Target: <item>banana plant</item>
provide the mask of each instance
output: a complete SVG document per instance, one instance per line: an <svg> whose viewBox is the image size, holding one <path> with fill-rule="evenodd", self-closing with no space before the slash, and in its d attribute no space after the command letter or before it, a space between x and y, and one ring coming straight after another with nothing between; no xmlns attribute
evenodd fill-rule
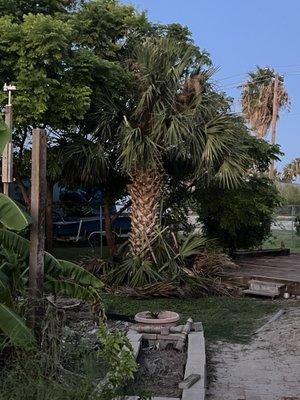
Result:
<svg viewBox="0 0 300 400"><path fill-rule="evenodd" d="M28 286L28 272L30 241L20 235L31 223L31 218L18 204L4 194L0 194L0 348L8 344L18 347L33 347L35 342L34 335L26 325L25 319L18 314L18 297L26 295ZM44 289L50 293L64 295L98 303L101 302L100 291L103 285L99 279L81 267L71 262L57 259L45 251L44 258ZM0 120L0 153L5 146L11 135Z"/></svg>

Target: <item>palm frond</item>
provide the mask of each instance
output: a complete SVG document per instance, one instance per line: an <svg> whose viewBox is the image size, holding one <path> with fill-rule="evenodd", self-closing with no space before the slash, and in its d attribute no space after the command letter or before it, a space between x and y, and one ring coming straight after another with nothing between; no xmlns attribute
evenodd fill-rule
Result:
<svg viewBox="0 0 300 400"><path fill-rule="evenodd" d="M182 258L187 258L194 255L198 254L208 245L209 241L206 237L196 234L191 234L186 238L180 246L179 250L179 254L180 254Z"/></svg>
<svg viewBox="0 0 300 400"><path fill-rule="evenodd" d="M155 169L160 163L160 156L159 158L160 151L156 143L147 135L143 135L139 128L134 129L125 121L125 125L122 130L124 135L123 145L123 149L120 158L122 162L124 169L129 172L134 170L138 168L146 167Z"/></svg>
<svg viewBox="0 0 300 400"><path fill-rule="evenodd" d="M65 146L64 153L64 165L63 169L65 178L70 182L76 182L80 181L85 184L90 185L98 184L102 181L106 179L109 167L109 157L101 143L83 138L77 138Z"/></svg>
<svg viewBox="0 0 300 400"><path fill-rule="evenodd" d="M242 105L242 110L246 120L249 124L251 128L255 133L257 137L261 138L265 136L270 126L273 112L273 104L275 83L275 76L276 74L274 70L270 68L262 68L258 67L254 72L248 74L249 78L242 87L242 97L241 101ZM279 75L279 82L278 86L277 99L279 110L289 106L289 98L284 86L284 78Z"/></svg>

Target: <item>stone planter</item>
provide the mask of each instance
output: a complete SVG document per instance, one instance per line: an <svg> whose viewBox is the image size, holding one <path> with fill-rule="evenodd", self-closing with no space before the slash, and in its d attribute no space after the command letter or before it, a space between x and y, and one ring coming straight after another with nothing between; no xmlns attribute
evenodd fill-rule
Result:
<svg viewBox="0 0 300 400"><path fill-rule="evenodd" d="M193 375L198 375L198 380L190 386L182 386L182 394L180 398L162 397L152 397L152 400L205 400L206 394L206 363L205 340L202 324L199 322L193 324L193 329L187 336L187 359L185 367L184 379L186 380ZM134 329L130 329L127 334L127 336L132 346L136 360L137 359L144 339L149 340L150 338L158 342L164 341L168 342L170 339L168 335L137 333ZM139 400L139 396L127 396L125 400Z"/></svg>
<svg viewBox="0 0 300 400"><path fill-rule="evenodd" d="M175 312L169 311L162 311L158 314L156 318L152 317L150 312L148 311L143 311L145 312L140 312L135 315L135 321L140 324L149 326L162 327L167 327L176 325L180 318L179 314Z"/></svg>

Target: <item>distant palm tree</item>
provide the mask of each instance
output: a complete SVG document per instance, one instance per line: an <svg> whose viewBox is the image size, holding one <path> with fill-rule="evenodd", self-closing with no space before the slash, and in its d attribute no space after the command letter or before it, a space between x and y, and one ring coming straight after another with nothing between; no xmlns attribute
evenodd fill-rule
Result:
<svg viewBox="0 0 300 400"><path fill-rule="evenodd" d="M274 70L270 68L263 68L257 67L256 71L248 73L248 79L242 88L242 111L246 120L249 124L251 129L259 139L265 137L271 125L274 103L274 98L275 78L276 74ZM284 79L282 76L278 76L277 97L277 103L278 111L277 118L279 118L279 111L289 104L289 98L284 86ZM272 144L276 144L276 138L272 138Z"/></svg>
<svg viewBox="0 0 300 400"><path fill-rule="evenodd" d="M300 176L300 158L297 158L284 167L283 174L282 173L284 181L288 182L292 182L298 176Z"/></svg>
<svg viewBox="0 0 300 400"><path fill-rule="evenodd" d="M182 162L186 181L201 176L206 179L217 178L226 186L235 185L243 172L243 164L245 153L239 143L242 131L246 132L240 118L228 113L228 101L214 91L209 81L212 71L205 70L201 64L195 61L192 51L168 39L162 38L147 40L138 47L129 67L135 78L136 85L134 98L127 102L127 108L120 127L122 141L120 162L131 177L132 182L128 188L132 199L131 214L132 225L130 239L132 256L148 257L150 245L155 239L159 222L159 210L167 178L166 161L172 159L173 163Z"/></svg>

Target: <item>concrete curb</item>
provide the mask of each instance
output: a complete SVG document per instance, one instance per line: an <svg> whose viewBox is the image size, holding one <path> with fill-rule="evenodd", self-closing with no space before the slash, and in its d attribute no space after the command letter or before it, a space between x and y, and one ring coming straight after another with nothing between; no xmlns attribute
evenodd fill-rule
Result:
<svg viewBox="0 0 300 400"><path fill-rule="evenodd" d="M184 389L182 395L182 400L204 400L206 393L206 359L205 344L204 333L200 331L201 332L191 332L188 336L188 352L184 378L186 379L189 375L194 374L199 374L201 378L194 385L187 389Z"/></svg>

